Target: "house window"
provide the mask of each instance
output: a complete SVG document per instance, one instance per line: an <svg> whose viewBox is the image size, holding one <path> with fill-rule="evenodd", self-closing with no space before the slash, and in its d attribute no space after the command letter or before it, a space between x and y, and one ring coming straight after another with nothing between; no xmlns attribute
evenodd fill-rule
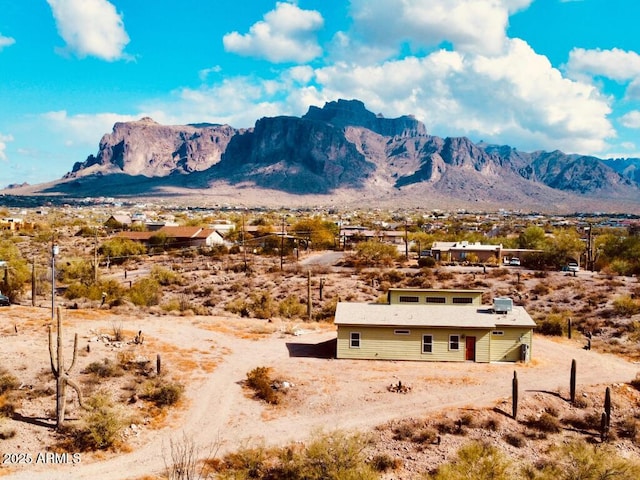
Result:
<svg viewBox="0 0 640 480"><path fill-rule="evenodd" d="M455 297L452 299L452 303L455 304L471 304L473 301L474 300L470 297Z"/></svg>
<svg viewBox="0 0 640 480"><path fill-rule="evenodd" d="M446 298L444 297L426 297L426 303L437 304L445 304L446 302Z"/></svg>
<svg viewBox="0 0 640 480"><path fill-rule="evenodd" d="M399 296L399 302L402 303L418 303L419 301L419 297L415 296Z"/></svg>
<svg viewBox="0 0 640 480"><path fill-rule="evenodd" d="M394 334L397 335L410 335L410 330L402 329L396 329L395 331L394 329Z"/></svg>
<svg viewBox="0 0 640 480"><path fill-rule="evenodd" d="M500 336L504 335L504 332L502 331L492 331L492 335L496 336Z"/></svg>
<svg viewBox="0 0 640 480"><path fill-rule="evenodd" d="M422 340L422 353L432 353L433 351L433 335L423 335Z"/></svg>
<svg viewBox="0 0 640 480"><path fill-rule="evenodd" d="M350 335L350 348L360 348L361 334L358 332L351 332Z"/></svg>
<svg viewBox="0 0 640 480"><path fill-rule="evenodd" d="M458 335L450 335L449 338L449 350L454 351L458 351L460 348L460 336Z"/></svg>

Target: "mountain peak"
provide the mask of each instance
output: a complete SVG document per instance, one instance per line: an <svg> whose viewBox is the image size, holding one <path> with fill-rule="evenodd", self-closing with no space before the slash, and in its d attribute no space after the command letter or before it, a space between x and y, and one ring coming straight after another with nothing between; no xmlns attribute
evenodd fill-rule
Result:
<svg viewBox="0 0 640 480"><path fill-rule="evenodd" d="M355 127L363 127L381 135L394 137L423 136L427 134L425 126L411 115L406 115L392 119L387 119L381 114L375 114L367 109L362 101L340 99L336 101L326 102L323 108L310 106L308 111L302 118L307 120L320 121L328 123L338 128Z"/></svg>

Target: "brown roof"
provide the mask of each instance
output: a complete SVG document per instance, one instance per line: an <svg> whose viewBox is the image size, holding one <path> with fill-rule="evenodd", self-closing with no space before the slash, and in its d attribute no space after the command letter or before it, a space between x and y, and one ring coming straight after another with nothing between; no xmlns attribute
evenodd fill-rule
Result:
<svg viewBox="0 0 640 480"><path fill-rule="evenodd" d="M195 227L179 226L175 227L171 226L165 226L159 229L157 233L163 233L170 237L178 239L179 238L193 238L197 236L204 229L201 227Z"/></svg>

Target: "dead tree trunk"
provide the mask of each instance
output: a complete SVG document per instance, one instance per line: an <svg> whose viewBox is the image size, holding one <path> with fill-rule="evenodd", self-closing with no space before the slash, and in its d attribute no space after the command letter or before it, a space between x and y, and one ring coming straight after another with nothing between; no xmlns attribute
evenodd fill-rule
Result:
<svg viewBox="0 0 640 480"><path fill-rule="evenodd" d="M49 324L49 348L51 367L52 372L56 380L56 427L59 431L63 426L65 417L66 395L66 388L67 384L73 388L77 393L80 406L84 408L83 399L81 391L78 384L69 378L69 374L75 365L77 357L77 352L78 336L76 332L74 339L73 356L71 364L67 369L64 365L63 344L61 311L59 306L57 309L57 330L56 351L54 354L54 342L52 326Z"/></svg>

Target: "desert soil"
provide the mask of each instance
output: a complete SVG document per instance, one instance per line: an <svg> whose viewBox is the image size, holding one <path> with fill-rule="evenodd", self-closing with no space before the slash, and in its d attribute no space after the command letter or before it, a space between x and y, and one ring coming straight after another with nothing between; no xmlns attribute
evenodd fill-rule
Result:
<svg viewBox="0 0 640 480"><path fill-rule="evenodd" d="M143 315L125 318L103 310L65 310L66 357L70 360L73 332L79 333L81 352L75 372L80 372L88 363L101 360L115 349L128 349L155 361L156 352L162 354L163 368L187 386L186 399L157 425L143 420L127 429L127 450L118 452L82 453L80 462L58 464L40 463L1 465L0 476L13 479L129 479L150 478L163 473L171 441L178 442L185 436L203 448L215 447L218 455L251 445L281 445L307 439L316 431L347 430L368 431L391 420L415 417L456 407L478 408L499 405L510 398L512 372L517 371L524 398L542 391L567 395L571 359L577 359L579 385L614 384L633 380L640 367L615 356L584 350L582 340L553 339L535 336L532 362L528 364L494 364L349 361L326 358L327 347L336 335L331 324L298 324L231 317L161 316ZM21 380L23 389L55 385L50 373L47 334L50 312L42 308L13 306L0 311L0 364ZM17 434L13 438L0 441L1 454L29 454L34 460L56 442L52 417L56 396L48 395L23 404L18 412L20 421L10 421ZM252 398L242 384L248 372L258 366L272 367L274 375L293 384L283 405L268 406ZM122 323L129 341L139 329L145 333L144 345L118 344L102 341L100 334L108 334L116 323ZM399 381L412 388L408 394L391 393L386 387ZM79 411L74 399L69 418L72 423Z"/></svg>

